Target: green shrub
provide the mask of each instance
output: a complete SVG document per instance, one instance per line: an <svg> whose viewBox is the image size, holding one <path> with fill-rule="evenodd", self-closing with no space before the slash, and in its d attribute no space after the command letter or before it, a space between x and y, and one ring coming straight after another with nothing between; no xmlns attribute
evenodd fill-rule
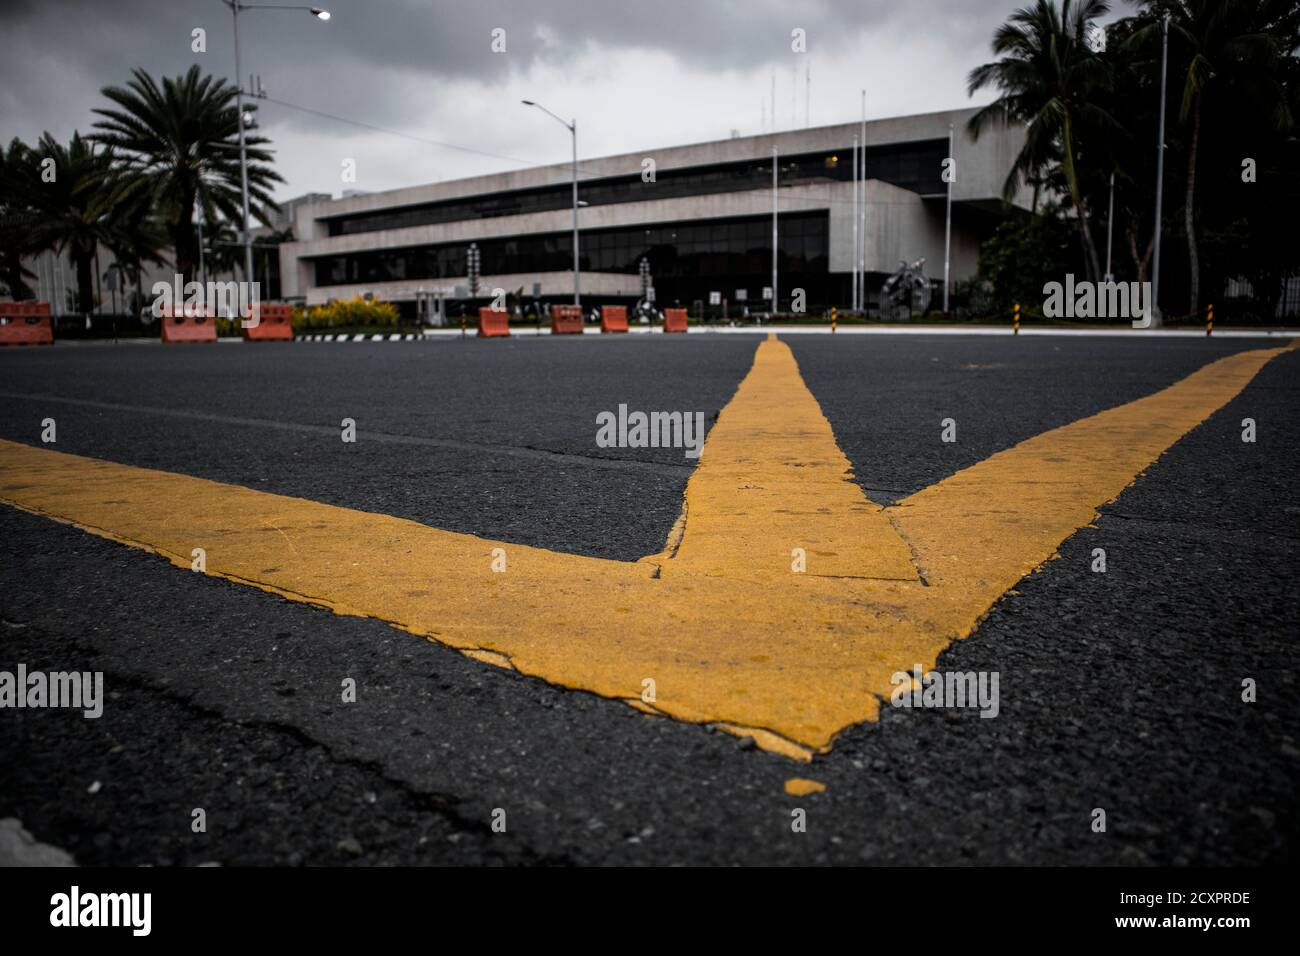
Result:
<svg viewBox="0 0 1300 956"><path fill-rule="evenodd" d="M337 328L395 328L399 321L399 310L391 303L379 300L367 300L358 295L349 300L333 300L325 305L309 307L295 307L292 322L295 331Z"/></svg>

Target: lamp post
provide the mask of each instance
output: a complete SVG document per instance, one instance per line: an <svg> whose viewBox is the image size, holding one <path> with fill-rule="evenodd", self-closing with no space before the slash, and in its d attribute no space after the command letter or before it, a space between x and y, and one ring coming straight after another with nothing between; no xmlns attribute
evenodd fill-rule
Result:
<svg viewBox="0 0 1300 956"><path fill-rule="evenodd" d="M954 165L950 165L949 176L946 193L945 228L944 289L943 300L943 312L948 319L949 306L951 247L952 198L953 172ZM953 161L953 143L954 135L953 124L950 122L948 133L948 160Z"/></svg>
<svg viewBox="0 0 1300 956"><path fill-rule="evenodd" d="M1153 259L1152 278L1149 308L1152 326L1162 326L1162 317L1159 305L1163 188L1167 67L1169 13L1162 19L1162 56L1158 144L1155 213L1155 226L1153 240Z"/></svg>
<svg viewBox="0 0 1300 956"><path fill-rule="evenodd" d="M774 145L773 149L772 184L772 251L771 272L772 294L772 321L776 320L779 302L778 271L778 236L779 180L778 149Z"/></svg>
<svg viewBox="0 0 1300 956"><path fill-rule="evenodd" d="M1106 266L1104 278L1107 283L1113 280L1112 267L1113 227L1114 203L1115 174L1112 170L1109 182L1109 195L1107 229L1107 245Z"/></svg>
<svg viewBox="0 0 1300 956"><path fill-rule="evenodd" d="M204 212L201 203L196 202L196 206L195 210L199 244L199 272L201 285L206 289L207 278L206 269L206 260L204 244Z"/></svg>
<svg viewBox="0 0 1300 956"><path fill-rule="evenodd" d="M237 0L221 0L231 9L234 27L234 36L238 125L238 143L240 158L241 190L242 209L241 214L241 243L244 247L245 281L251 283L253 274L253 258L251 238L249 230L249 197L244 112L242 102L242 80L239 44L239 16L242 11L253 9L298 10L306 11L322 21L328 21L331 15L329 11L321 8L302 5L250 4Z"/></svg>
<svg viewBox="0 0 1300 956"><path fill-rule="evenodd" d="M574 305L580 305L580 260L578 206L578 177L576 135L576 118L571 122L566 122L541 104L528 100L522 100L523 105L537 108L550 116L570 131L572 138L572 187L573 209L573 264L574 286Z"/></svg>
<svg viewBox="0 0 1300 956"><path fill-rule="evenodd" d="M867 203L866 180L866 133L865 124L866 90L862 89L861 95L860 133L859 138L860 147L858 152L859 164L857 175L860 181L858 193L858 204L855 214L857 218L860 240L858 246L857 277L857 296L858 308L865 316L866 310L865 272L866 256L866 211Z"/></svg>
<svg viewBox="0 0 1300 956"><path fill-rule="evenodd" d="M773 146L772 151L773 162L770 170L772 174L772 210L771 287L772 293L771 306L772 318L775 319L779 300L778 269L779 234L779 199L780 173L798 169L794 164L790 164L783 169L779 163L778 147ZM763 173L769 171L767 166L754 167L754 172Z"/></svg>
<svg viewBox="0 0 1300 956"><path fill-rule="evenodd" d="M859 203L859 190L860 182L858 173L859 159L859 141L856 136L853 141L852 156L853 173L852 178L852 213L853 259L851 269L851 311L857 312L859 304L858 299L859 219L858 215Z"/></svg>

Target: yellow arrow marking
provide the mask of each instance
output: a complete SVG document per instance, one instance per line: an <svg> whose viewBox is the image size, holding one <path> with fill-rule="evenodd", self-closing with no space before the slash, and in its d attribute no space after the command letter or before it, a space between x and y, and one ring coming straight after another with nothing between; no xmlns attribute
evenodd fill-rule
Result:
<svg viewBox="0 0 1300 956"><path fill-rule="evenodd" d="M788 346L773 338L759 347L751 370L708 434L706 446L685 490L684 533L678 545L666 552L665 572L790 578L794 547L804 549L808 574L819 576L866 577L918 581L909 550L880 505L871 502L851 480L851 465L836 443L829 423L803 381Z"/></svg>
<svg viewBox="0 0 1300 956"><path fill-rule="evenodd" d="M553 683L627 701L644 710L753 735L760 746L802 759L828 749L835 734L854 723L875 719L893 674L919 663L928 669L951 641L967 636L1000 595L1037 566L1181 436L1235 396L1280 349L1245 352L1223 358L1151 396L1036 436L883 510L862 495L787 346L773 338L759 345L753 368L715 424L687 488L684 515L663 553L631 563L564 554L439 530L406 520L0 441L0 501L72 524L97 535L156 552L188 570L195 546L206 550L206 573L347 614L371 617ZM806 549L807 573L789 571L794 548ZM492 550L506 549L506 572L492 572ZM646 678L654 680L654 702L640 701Z"/></svg>

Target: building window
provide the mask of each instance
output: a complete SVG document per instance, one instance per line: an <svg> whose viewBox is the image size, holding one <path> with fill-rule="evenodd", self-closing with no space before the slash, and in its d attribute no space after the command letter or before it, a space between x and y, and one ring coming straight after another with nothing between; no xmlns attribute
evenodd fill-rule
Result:
<svg viewBox="0 0 1300 956"><path fill-rule="evenodd" d="M581 236L583 270L637 274L642 256L648 259L655 281L689 277L730 282L734 289L736 279L760 277L771 273L770 216L733 218L585 231ZM466 242L409 248L367 251L315 258L316 285L321 287L394 281L456 278L465 276ZM571 233L493 238L478 241L483 275L526 274L567 271L572 265ZM780 268L784 274L811 274L827 272L829 243L827 211L787 213L780 216L779 241Z"/></svg>

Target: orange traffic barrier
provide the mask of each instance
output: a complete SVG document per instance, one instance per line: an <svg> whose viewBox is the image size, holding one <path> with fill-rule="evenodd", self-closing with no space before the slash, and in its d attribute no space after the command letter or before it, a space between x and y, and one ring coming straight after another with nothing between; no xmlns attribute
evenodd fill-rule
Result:
<svg viewBox="0 0 1300 956"><path fill-rule="evenodd" d="M663 331L666 333L683 333L687 332L687 309L664 309L664 322Z"/></svg>
<svg viewBox="0 0 1300 956"><path fill-rule="evenodd" d="M292 316L292 307L286 304L263 304L259 303L253 306L253 316L258 320L255 325L244 326L241 320L241 334L246 341L293 341Z"/></svg>
<svg viewBox="0 0 1300 956"><path fill-rule="evenodd" d="M481 307L479 311L479 321L477 335L481 337L498 337L510 335L508 324L508 313L504 310Z"/></svg>
<svg viewBox="0 0 1300 956"><path fill-rule="evenodd" d="M602 306L601 311L601 333L628 333L628 324L626 306Z"/></svg>
<svg viewBox="0 0 1300 956"><path fill-rule="evenodd" d="M217 342L216 327L212 309L193 306L164 306L161 313L161 338L164 343Z"/></svg>
<svg viewBox="0 0 1300 956"><path fill-rule="evenodd" d="M552 334L583 334L583 314L581 306L571 305L563 306L554 304L551 308L552 323L551 328Z"/></svg>
<svg viewBox="0 0 1300 956"><path fill-rule="evenodd" d="M28 302L0 302L0 345L52 345L54 341L49 302Z"/></svg>

